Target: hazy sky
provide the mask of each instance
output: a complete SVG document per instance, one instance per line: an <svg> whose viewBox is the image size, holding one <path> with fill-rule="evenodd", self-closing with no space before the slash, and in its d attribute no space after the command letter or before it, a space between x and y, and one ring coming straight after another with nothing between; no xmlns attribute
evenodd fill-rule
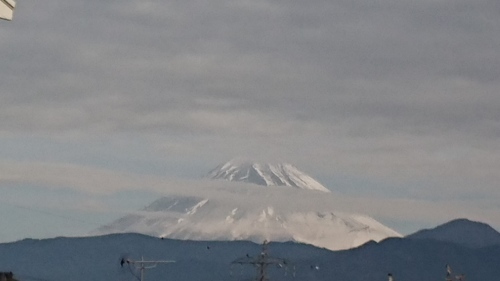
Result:
<svg viewBox="0 0 500 281"><path fill-rule="evenodd" d="M0 229L0 241L83 234L128 212L140 209L172 188L200 178L217 165L235 157L290 162L323 183L338 197L404 234L460 217L483 221L500 230L500 2L496 0L370 0L310 0L306 1L230 0L122 0L118 1L76 0L18 0L13 22L0 21L0 224L11 226Z"/></svg>

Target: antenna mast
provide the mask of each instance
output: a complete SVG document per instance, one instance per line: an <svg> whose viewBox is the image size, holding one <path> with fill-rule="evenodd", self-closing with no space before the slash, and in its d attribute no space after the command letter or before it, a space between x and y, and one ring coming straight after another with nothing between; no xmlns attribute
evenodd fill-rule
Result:
<svg viewBox="0 0 500 281"><path fill-rule="evenodd" d="M457 281L465 281L465 275L463 274L457 275L453 277L452 270L450 266L448 265L446 265L446 270L447 272L445 280L448 281L453 281L455 279Z"/></svg>
<svg viewBox="0 0 500 281"><path fill-rule="evenodd" d="M173 263L176 261L172 260L161 260L145 261L143 257L142 256L140 261L136 261L131 259L126 258L122 258L120 263L122 267L125 263L130 266L134 266L135 268L140 270L140 281L144 281L144 274L145 270L153 268L157 266L158 264L163 263Z"/></svg>
<svg viewBox="0 0 500 281"><path fill-rule="evenodd" d="M290 263L288 260L280 258L276 258L269 256L267 250L268 242L269 241L265 240L262 245L262 249L260 255L256 257L252 257L248 255L248 253L246 257L239 258L233 261L232 264L249 265L255 266L257 269L257 281L268 281L267 274L267 269L269 265L275 265L279 267L286 267Z"/></svg>

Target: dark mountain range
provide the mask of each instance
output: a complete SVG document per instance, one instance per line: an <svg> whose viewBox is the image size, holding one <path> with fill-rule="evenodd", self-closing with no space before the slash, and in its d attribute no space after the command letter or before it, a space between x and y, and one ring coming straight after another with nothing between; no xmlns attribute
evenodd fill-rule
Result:
<svg viewBox="0 0 500 281"><path fill-rule="evenodd" d="M59 238L39 240L24 240L12 243L0 244L0 271L13 272L20 281L41 280L61 281L100 280L137 280L128 266L120 267L120 259L125 255L136 260L142 259L152 260L175 259L176 263L162 264L153 269L146 271L145 280L207 281L212 280L230 281L237 280L254 280L256 269L249 266L231 265L231 262L240 257L260 255L261 246L255 243L242 241L222 242L193 241L162 239L136 234L114 234L110 235L82 238ZM345 280L354 281L377 280L387 280L387 274L392 273L396 280L414 281L429 280L443 280L446 273L445 265L450 264L455 274L465 273L467 280L497 280L500 275L500 246L472 248L453 243L427 239L390 238L378 243L370 242L355 249L340 251L331 251L307 245L289 242L269 244L269 255L290 260L286 270L275 266L269 267L269 280Z"/></svg>
<svg viewBox="0 0 500 281"><path fill-rule="evenodd" d="M465 219L457 219L438 226L432 229L421 230L406 237L410 239L428 239L449 242L459 244L468 247L477 248L486 247L494 245L500 245L500 233L487 224L479 222L472 221Z"/></svg>

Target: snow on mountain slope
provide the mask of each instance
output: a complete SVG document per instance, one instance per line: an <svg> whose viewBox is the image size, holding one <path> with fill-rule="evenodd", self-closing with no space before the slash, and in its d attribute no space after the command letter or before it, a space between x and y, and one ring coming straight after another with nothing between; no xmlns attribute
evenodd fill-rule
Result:
<svg viewBox="0 0 500 281"><path fill-rule="evenodd" d="M314 179L290 164L283 163L279 164L265 164L248 162L235 160L232 160L224 164L220 165L209 173L208 177L212 179L219 179L231 181L251 183L263 186L285 186L294 187L302 189L330 192L328 189Z"/></svg>
<svg viewBox="0 0 500 281"><path fill-rule="evenodd" d="M292 204L282 204L283 196L274 197L270 192L267 199L260 202L249 197L234 197L229 200L215 196L209 198L193 196L174 195L160 198L141 211L124 217L106 226L100 228L92 234L101 234L135 232L160 237L187 240L248 240L260 243L265 240L274 241L295 241L335 250L352 248L372 240L379 241L388 237L401 237L398 233L384 226L370 217L359 215L352 215L314 208L314 202L305 204L306 208L297 207Z"/></svg>
<svg viewBox="0 0 500 281"><path fill-rule="evenodd" d="M205 181L209 186L186 187L175 192L171 190L168 195L155 201L141 211L130 214L96 230L93 234L101 234L135 232L160 237L187 240L247 240L259 243L265 241L294 241L334 250L354 248L371 240L379 241L388 237L402 237L398 233L367 216L350 214L338 211L335 207L340 200L327 189L315 180L290 164L280 164L276 165L241 162L233 160L220 166L208 174L210 179L222 179L226 181ZM264 189L255 185L270 186ZM280 188L285 185L294 188Z"/></svg>

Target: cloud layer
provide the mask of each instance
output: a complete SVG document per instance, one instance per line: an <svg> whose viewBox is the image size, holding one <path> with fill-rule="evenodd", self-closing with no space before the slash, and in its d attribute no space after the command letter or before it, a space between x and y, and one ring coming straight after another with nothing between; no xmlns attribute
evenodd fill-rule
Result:
<svg viewBox="0 0 500 281"><path fill-rule="evenodd" d="M397 197L401 200L464 202L473 217L484 203L493 206L492 212L499 211L498 171L500 167L500 101L498 97L500 66L500 3L492 0L392 1L324 0L300 1L228 1L224 0L206 1L96 1L57 0L45 2L26 0L19 3L14 21L0 24L0 128L2 183L17 181L78 189L84 192L112 193L122 188L139 189L139 185L157 186L162 169L171 177L204 173L218 164L236 156L287 160L320 178L340 194L352 194L348 183L338 180L346 177L370 186L369 194L379 198ZM420 208L409 203L410 213L398 212L402 221ZM22 153L23 149L40 153Z"/></svg>

